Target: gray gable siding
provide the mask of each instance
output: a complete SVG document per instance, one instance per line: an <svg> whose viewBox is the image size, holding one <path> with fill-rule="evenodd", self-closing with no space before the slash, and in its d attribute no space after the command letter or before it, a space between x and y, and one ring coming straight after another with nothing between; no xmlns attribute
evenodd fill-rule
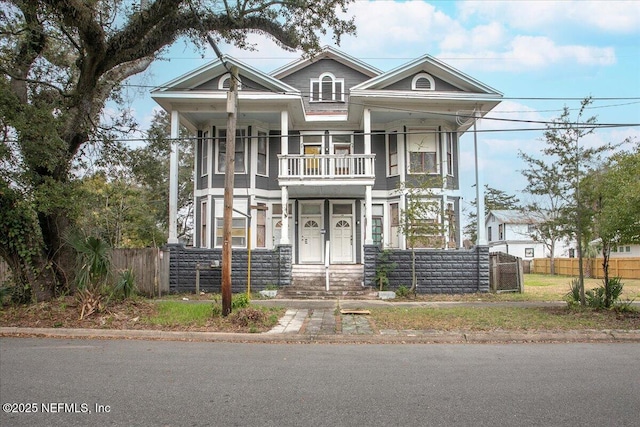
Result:
<svg viewBox="0 0 640 427"><path fill-rule="evenodd" d="M413 78L418 74L422 74L422 72L416 73L406 78L402 79L383 88L385 90L393 90L408 91L412 90L411 86ZM435 89L436 91L449 92L461 92L462 90L432 75L430 76L434 79Z"/></svg>
<svg viewBox="0 0 640 427"><path fill-rule="evenodd" d="M240 75L240 79L242 83L242 87L241 90L250 91L258 91L271 92L273 91L264 86L246 77ZM208 81L193 88L192 90L207 90L218 91L219 83L220 79L227 74L218 76Z"/></svg>
<svg viewBox="0 0 640 427"><path fill-rule="evenodd" d="M321 59L296 72L281 79L285 83L301 91L303 95L304 105L306 111L310 112L346 110L346 103L350 88L363 82L370 79L369 77L339 62L332 59ZM345 94L345 102L318 102L310 103L310 83L312 78L318 78L321 74L326 72L330 72L337 78L344 78Z"/></svg>

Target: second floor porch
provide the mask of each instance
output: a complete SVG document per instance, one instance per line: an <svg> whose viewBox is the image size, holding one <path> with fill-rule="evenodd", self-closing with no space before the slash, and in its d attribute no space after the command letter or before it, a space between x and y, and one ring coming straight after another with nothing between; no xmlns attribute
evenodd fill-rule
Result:
<svg viewBox="0 0 640 427"><path fill-rule="evenodd" d="M292 187L301 186L358 186L373 185L375 178L375 154L288 154L286 155L278 155L279 162L278 179L280 185Z"/></svg>

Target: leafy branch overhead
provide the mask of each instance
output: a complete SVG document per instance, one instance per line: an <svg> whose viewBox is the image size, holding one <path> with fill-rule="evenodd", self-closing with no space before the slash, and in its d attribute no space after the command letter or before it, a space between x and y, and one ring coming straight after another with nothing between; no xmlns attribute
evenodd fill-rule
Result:
<svg viewBox="0 0 640 427"><path fill-rule="evenodd" d="M119 109L120 116L107 123L103 116L106 102L122 100L121 85L128 78L146 70L153 61L161 57L167 48L179 39L188 40L205 49L206 36L244 48L250 48L247 35L254 33L270 38L286 49L312 53L320 49L320 35L331 33L338 43L342 35L355 33L354 21L345 14L350 0L215 1L209 0L5 0L0 14L0 74L0 140L0 229L8 235L26 236L18 243L0 239L0 254L8 262L21 285L35 284L33 295L41 299L50 298L56 289L65 290L73 264L73 254L62 237L74 227L81 212L76 181L97 141L109 142L122 131L132 131L135 127L126 108ZM24 211L18 216L8 214L18 203Z"/></svg>

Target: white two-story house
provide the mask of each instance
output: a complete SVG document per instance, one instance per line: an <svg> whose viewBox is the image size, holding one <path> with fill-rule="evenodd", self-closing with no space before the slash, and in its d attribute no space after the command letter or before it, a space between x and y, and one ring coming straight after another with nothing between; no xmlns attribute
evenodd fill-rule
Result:
<svg viewBox="0 0 640 427"><path fill-rule="evenodd" d="M427 54L393 70L384 72L328 46L317 57L297 61L268 73L226 56L166 83L152 92L153 99L172 115L172 135L177 136L178 125L184 125L196 135L194 247L206 249L222 248L223 203L227 124L227 94L230 84L230 66L239 69L239 82L235 158L234 212L232 245L239 250L270 251L284 245L290 248L291 265L363 265L366 245L402 250L408 246L400 224L407 201L407 193L399 189L417 177L430 176L439 184L428 193L441 205L441 214L429 219L443 225L437 247L448 250L461 248L459 139L473 124L473 119L482 117L500 102L502 94ZM176 243L175 232L170 236L170 243Z"/></svg>
<svg viewBox="0 0 640 427"><path fill-rule="evenodd" d="M485 219L486 233L490 252L502 252L519 257L525 260L531 260L535 258L545 258L550 257L549 249L543 242L537 241L532 237L536 234L537 221L533 217L516 210L491 210ZM575 257L575 246L562 240L556 243L553 257Z"/></svg>

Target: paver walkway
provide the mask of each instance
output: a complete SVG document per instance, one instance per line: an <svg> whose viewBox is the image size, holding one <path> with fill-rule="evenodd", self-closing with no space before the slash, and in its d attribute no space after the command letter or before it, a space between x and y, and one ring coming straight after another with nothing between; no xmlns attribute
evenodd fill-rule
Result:
<svg viewBox="0 0 640 427"><path fill-rule="evenodd" d="M342 333L345 335L369 335L373 334L373 330L367 316L363 315L353 315L342 315Z"/></svg>
<svg viewBox="0 0 640 427"><path fill-rule="evenodd" d="M333 310L313 310L304 330L304 333L310 335L331 335L336 334L336 319Z"/></svg>
<svg viewBox="0 0 640 427"><path fill-rule="evenodd" d="M309 310L305 309L288 309L283 317L279 320L279 324L266 333L271 334L298 334L304 322L308 315Z"/></svg>
<svg viewBox="0 0 640 427"><path fill-rule="evenodd" d="M279 320L279 324L266 333L271 334L293 334L316 335L333 335L337 334L352 335L373 335L373 330L367 316L359 315L342 315L341 320L341 331L337 331L338 327L334 310L324 309L287 309L285 315Z"/></svg>

